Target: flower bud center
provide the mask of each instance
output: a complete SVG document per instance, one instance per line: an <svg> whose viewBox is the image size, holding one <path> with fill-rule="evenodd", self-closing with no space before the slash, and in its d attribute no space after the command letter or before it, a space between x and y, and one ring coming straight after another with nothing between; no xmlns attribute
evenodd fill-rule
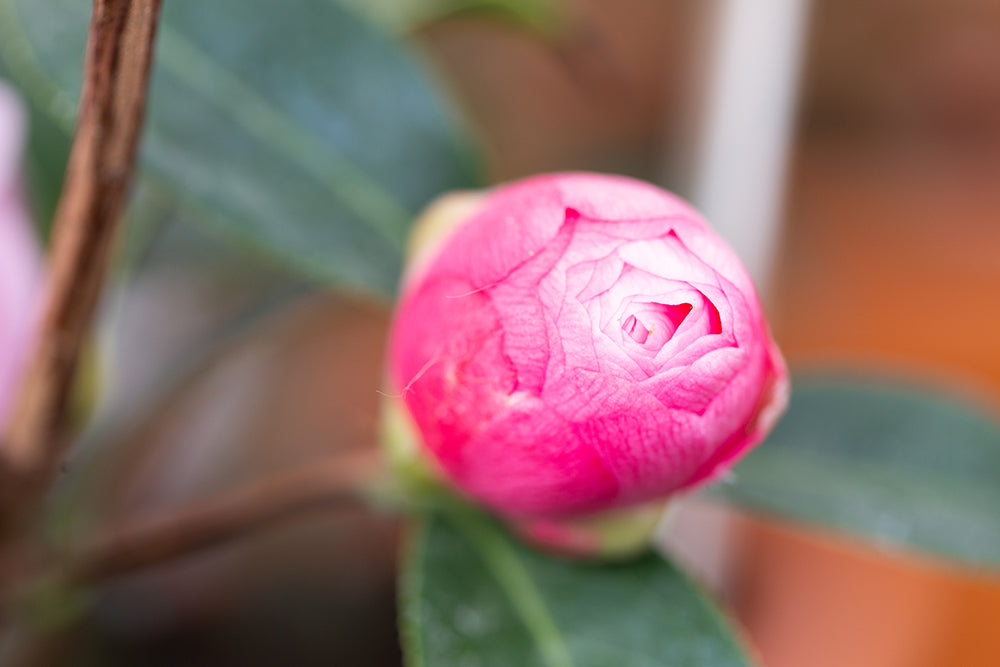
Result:
<svg viewBox="0 0 1000 667"><path fill-rule="evenodd" d="M692 309L692 304L684 303L675 305L658 303L640 303L634 305L634 311L623 320L621 326L623 333L638 345L658 349L671 339Z"/></svg>
<svg viewBox="0 0 1000 667"><path fill-rule="evenodd" d="M644 344L648 338L649 334L651 333L641 321L633 314L628 317L622 326L625 333L634 341L639 344Z"/></svg>

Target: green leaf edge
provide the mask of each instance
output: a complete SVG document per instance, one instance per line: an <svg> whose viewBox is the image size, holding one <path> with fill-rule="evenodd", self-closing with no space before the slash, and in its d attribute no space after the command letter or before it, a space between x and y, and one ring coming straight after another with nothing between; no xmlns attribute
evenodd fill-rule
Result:
<svg viewBox="0 0 1000 667"><path fill-rule="evenodd" d="M433 0L426 5L415 9L403 2L399 7L388 9L378 3L371 4L366 0L328 0L334 4L343 5L369 22L385 30L397 33L414 33L443 20L462 15L496 17L538 34L544 38L558 36L565 27L565 15L553 0Z"/></svg>

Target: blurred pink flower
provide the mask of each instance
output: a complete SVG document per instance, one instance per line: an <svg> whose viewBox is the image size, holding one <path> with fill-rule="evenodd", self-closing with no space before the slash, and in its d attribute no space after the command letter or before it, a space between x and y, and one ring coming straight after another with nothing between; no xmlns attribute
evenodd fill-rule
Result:
<svg viewBox="0 0 1000 667"><path fill-rule="evenodd" d="M14 397L17 382L27 354L41 272L40 252L27 214L20 179L20 161L23 151L26 132L26 116L20 101L12 90L0 83L0 427L4 422Z"/></svg>
<svg viewBox="0 0 1000 667"><path fill-rule="evenodd" d="M520 524L525 534L559 535L558 521L650 501L720 475L767 434L787 403L788 379L783 359L772 341L753 284L737 257L688 204L654 186L628 178L591 174L560 174L535 177L503 187L478 200L467 199L433 222L436 236L409 267L389 339L389 378L439 476L474 499Z"/></svg>

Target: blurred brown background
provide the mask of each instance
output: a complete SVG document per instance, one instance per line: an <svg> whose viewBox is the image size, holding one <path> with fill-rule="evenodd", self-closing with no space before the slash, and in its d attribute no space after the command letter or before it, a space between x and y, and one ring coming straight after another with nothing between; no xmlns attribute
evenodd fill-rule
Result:
<svg viewBox="0 0 1000 667"><path fill-rule="evenodd" d="M1000 405L1000 81L1000 4L994 0L820 0L812 5L780 254L767 302L776 336L793 368L876 369L945 383L995 406ZM557 168L621 171L682 189L697 105L693 103L710 23L703 3L661 0L578 0L564 3L571 30L553 44L512 24L480 17L457 17L422 29L415 38L484 141L491 178L499 181ZM339 513L314 517L209 555L129 578L105 589L67 664L108 664L113 654L121 664L393 664L399 660L394 638L393 569L398 547L398 525L392 520ZM387 311L354 300L328 297L292 309L195 381L169 417L130 437L143 441L142 454L120 463L102 489L99 504L103 520L195 501L238 482L329 454L331 444L364 446L373 440ZM856 544L747 517L729 517L733 558L726 592L768 667L993 665L1000 650L1000 577L959 572L933 561L876 552ZM119 326L145 347L122 355L119 373L139 385L183 345L210 316L240 299L239 278L218 269L215 261L180 268L165 259L143 277L170 311L175 333L167 335L142 307L148 297L126 296ZM225 408L206 415L197 405L207 397Z"/></svg>

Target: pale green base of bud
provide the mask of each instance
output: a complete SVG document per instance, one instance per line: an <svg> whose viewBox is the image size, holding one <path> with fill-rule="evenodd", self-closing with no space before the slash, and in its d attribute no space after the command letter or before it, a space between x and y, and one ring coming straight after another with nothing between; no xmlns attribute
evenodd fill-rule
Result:
<svg viewBox="0 0 1000 667"><path fill-rule="evenodd" d="M401 505L419 507L436 504L444 495L451 495L421 449L419 431L401 399L393 396L386 396L381 405L381 441L388 465L391 471L394 483L393 493Z"/></svg>
<svg viewBox="0 0 1000 667"><path fill-rule="evenodd" d="M404 280L421 271L443 242L465 221L474 214L485 196L485 191L453 191L440 196L429 204L413 224L406 250L406 266Z"/></svg>
<svg viewBox="0 0 1000 667"><path fill-rule="evenodd" d="M660 500L640 505L614 509L574 518L555 520L531 520L516 524L515 528L527 539L542 546L571 555L579 557L609 559L626 559L649 549L667 508L667 501Z"/></svg>

